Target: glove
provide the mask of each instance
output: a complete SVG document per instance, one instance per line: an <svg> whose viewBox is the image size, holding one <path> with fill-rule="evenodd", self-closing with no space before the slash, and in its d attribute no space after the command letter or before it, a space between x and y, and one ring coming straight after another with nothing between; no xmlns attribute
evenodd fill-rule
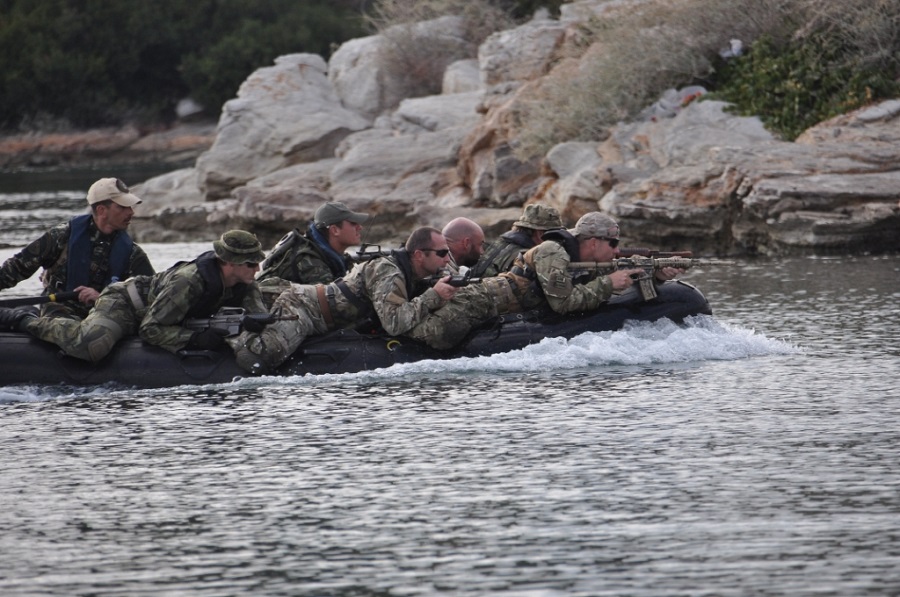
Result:
<svg viewBox="0 0 900 597"><path fill-rule="evenodd" d="M260 318L248 316L245 315L241 320L241 326L243 330L253 333L261 333L268 323Z"/></svg>
<svg viewBox="0 0 900 597"><path fill-rule="evenodd" d="M204 350L215 350L225 345L225 338L228 334L228 331L211 327L199 332L195 332L191 337L186 347L187 349Z"/></svg>

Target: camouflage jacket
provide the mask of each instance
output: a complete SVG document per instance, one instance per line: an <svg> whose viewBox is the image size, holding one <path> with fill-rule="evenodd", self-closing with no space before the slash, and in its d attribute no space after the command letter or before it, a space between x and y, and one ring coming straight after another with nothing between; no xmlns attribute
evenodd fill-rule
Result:
<svg viewBox="0 0 900 597"><path fill-rule="evenodd" d="M354 296L370 303L383 329L390 335L400 335L411 329L420 322L430 313L446 303L433 288L421 280L413 280L411 270L403 262L408 259L404 250L399 250L395 256L377 258L357 265L342 281ZM340 311L342 307L342 301L346 301L346 295L338 288L337 294L342 295L337 305Z"/></svg>
<svg viewBox="0 0 900 597"><path fill-rule="evenodd" d="M346 274L354 262L348 254L339 255L329 246L325 246L323 239L315 237L311 226L306 235L302 235L296 230L291 231L278 242L262 265L262 271L257 275L258 280L278 278L301 284L327 284Z"/></svg>
<svg viewBox="0 0 900 597"><path fill-rule="evenodd" d="M4 262L0 268L0 290L13 287L32 276L38 269L43 268L42 280L45 294L65 289L67 285L68 249L71 227L71 221L56 225ZM117 232L110 235L102 234L91 219L88 229L91 245L91 268L88 285L98 291L102 291L109 277L109 261L113 238L126 232ZM122 279L137 275L153 275L154 270L145 252L135 243L132 248L127 274ZM69 314L84 318L91 308L74 300L66 303L47 303L42 310L43 315Z"/></svg>
<svg viewBox="0 0 900 597"><path fill-rule="evenodd" d="M194 261L178 263L168 270L154 276L148 296L148 306L140 326L139 333L144 340L174 353L186 346L194 332L180 326L186 318L212 316L223 306L242 307L249 312L266 312L258 286L255 282L249 285L239 284L230 288L223 288L220 271L218 282L205 274L200 261L211 253L206 253Z"/></svg>
<svg viewBox="0 0 900 597"><path fill-rule="evenodd" d="M576 280L572 277L574 273L568 267L573 260L572 256L563 243L552 240L547 240L528 251L518 259L510 273L519 276L523 273L532 277L539 285L539 291L532 283L531 288L532 298L536 298L541 294L552 310L558 313L580 312L593 310L609 299L612 294L612 284L607 276L593 276ZM570 236L569 247L577 253L577 241L566 232L558 230L557 235L564 234Z"/></svg>
<svg viewBox="0 0 900 597"><path fill-rule="evenodd" d="M509 270L520 253L533 247L534 243L530 236L520 231L510 231L505 233L491 244L484 252L477 263L472 269L471 277L492 277Z"/></svg>

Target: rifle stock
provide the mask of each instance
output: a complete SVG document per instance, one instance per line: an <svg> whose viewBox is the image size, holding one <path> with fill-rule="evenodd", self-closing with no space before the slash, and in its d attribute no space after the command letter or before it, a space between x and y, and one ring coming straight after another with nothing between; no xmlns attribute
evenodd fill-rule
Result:
<svg viewBox="0 0 900 597"><path fill-rule="evenodd" d="M41 304L49 302L61 302L71 300L77 300L79 293L75 291L68 291L59 293L52 293L45 295L8 299L0 299L0 307L15 307L29 305Z"/></svg>

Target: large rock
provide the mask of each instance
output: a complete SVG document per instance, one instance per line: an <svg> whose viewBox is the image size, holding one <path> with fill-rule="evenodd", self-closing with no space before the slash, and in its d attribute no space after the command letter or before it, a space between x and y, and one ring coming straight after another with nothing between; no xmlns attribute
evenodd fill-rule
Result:
<svg viewBox="0 0 900 597"><path fill-rule="evenodd" d="M129 232L139 242L174 242L188 240L213 240L230 227L225 223L219 227L210 227L209 221L213 212L226 213L233 205L234 201L206 202L197 184L197 171L193 168L184 168L148 180L132 188L133 192L143 200L136 210Z"/></svg>
<svg viewBox="0 0 900 597"><path fill-rule="evenodd" d="M625 126L607 141L601 168L636 165L632 178L625 182L614 181L596 205L619 219L626 234L644 242L667 248L688 248L699 252L773 254L871 250L897 250L900 246L895 230L900 226L900 189L897 185L900 158L897 111L880 108L855 113L807 132L802 143L777 142L752 119L729 116L718 102L703 102L688 107L673 119ZM836 143L839 128L852 130L841 143ZM648 169L638 157L650 158L657 167ZM875 142L852 142L850 138L879 140ZM562 189L567 180L562 178L556 185Z"/></svg>
<svg viewBox="0 0 900 597"><path fill-rule="evenodd" d="M372 120L383 113L396 107L411 91L403 72L398 72L385 63L385 46L393 43L392 38L397 37L402 40L413 38L419 39L421 44L450 42L451 47L464 44L464 23L460 17L447 16L409 26L403 25L395 26L383 34L351 40L342 44L330 59L328 76L344 106Z"/></svg>
<svg viewBox="0 0 900 597"><path fill-rule="evenodd" d="M470 92L475 91L483 91L484 87L481 80L479 65L478 61L474 59L468 59L464 60L459 60L450 64L445 71L442 83L442 94L453 94Z"/></svg>
<svg viewBox="0 0 900 597"><path fill-rule="evenodd" d="M566 35L566 26L548 18L531 21L514 29L493 34L479 47L479 59L482 81L486 86L494 86L512 81L528 81L546 74L549 70Z"/></svg>
<svg viewBox="0 0 900 597"><path fill-rule="evenodd" d="M320 56L309 54L294 54L276 58L275 66L257 70L240 87L237 99L231 100L224 105L213 147L197 160L200 187L208 201L229 197L231 190L253 179L292 165L332 157L334 150L345 136L370 126L367 119L343 107L326 75L326 63Z"/></svg>

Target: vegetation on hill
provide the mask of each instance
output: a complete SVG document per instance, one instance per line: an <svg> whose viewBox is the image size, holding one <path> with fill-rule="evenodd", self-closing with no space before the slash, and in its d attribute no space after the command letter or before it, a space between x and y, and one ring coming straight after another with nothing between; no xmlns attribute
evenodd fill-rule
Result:
<svg viewBox="0 0 900 597"><path fill-rule="evenodd" d="M571 62L562 64L524 98L518 115L519 129L517 152L524 157L540 156L559 141L604 139L613 124L635 118L667 89L699 84L714 92L708 96L732 102L736 113L759 116L772 131L790 140L811 125L876 100L900 95L900 2L893 0L716 0L656 0L584 25L581 44L574 48ZM735 39L742 41L743 55L725 60L720 53Z"/></svg>
<svg viewBox="0 0 900 597"><path fill-rule="evenodd" d="M379 19L365 17L382 3L387 7L380 14L424 14L418 6L443 3L447 0L297 0L59 0L0 0L0 130L44 130L112 125L129 122L153 124L173 119L178 101L189 96L206 107L209 114L215 116L224 102L234 97L241 83L257 68L271 64L278 55L299 52L315 53L327 58L345 40L369 34ZM485 0L511 18L525 18L539 6L558 7L562 0Z"/></svg>
<svg viewBox="0 0 900 597"><path fill-rule="evenodd" d="M252 71L281 54L300 51L328 54L332 44L364 33L363 20L347 0L267 0L249 3L242 0L27 0L0 0L0 127L30 129L68 125L85 127L117 123L128 120L154 122L173 117L177 101L189 95L215 113Z"/></svg>

